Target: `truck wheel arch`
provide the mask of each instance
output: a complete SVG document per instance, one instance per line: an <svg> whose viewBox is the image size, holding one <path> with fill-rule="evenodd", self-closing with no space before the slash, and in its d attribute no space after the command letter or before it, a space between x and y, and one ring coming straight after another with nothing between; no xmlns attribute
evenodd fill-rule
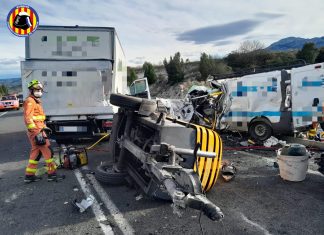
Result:
<svg viewBox="0 0 324 235"><path fill-rule="evenodd" d="M273 133L273 129L272 125L270 121L267 117L261 116L257 117L256 117L251 120L248 125L248 131L251 137L254 139L258 140L263 141L269 138Z"/></svg>

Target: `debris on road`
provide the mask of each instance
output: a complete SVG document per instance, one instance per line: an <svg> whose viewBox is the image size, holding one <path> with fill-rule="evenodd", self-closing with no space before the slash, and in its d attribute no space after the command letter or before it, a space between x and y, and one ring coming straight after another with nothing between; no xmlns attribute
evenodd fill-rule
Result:
<svg viewBox="0 0 324 235"><path fill-rule="evenodd" d="M265 147L270 147L278 145L278 144L283 146L286 145L286 141L284 141L280 140L273 136L272 136L266 140L263 144Z"/></svg>
<svg viewBox="0 0 324 235"><path fill-rule="evenodd" d="M77 192L78 191L80 190L75 186L74 188L73 186L73 191Z"/></svg>
<svg viewBox="0 0 324 235"><path fill-rule="evenodd" d="M139 195L135 197L136 201L138 201L142 199L143 199L143 195L141 194L139 194Z"/></svg>
<svg viewBox="0 0 324 235"><path fill-rule="evenodd" d="M227 161L223 161L221 171L221 175L224 180L224 181L228 182L234 179L235 175L236 175L237 171L236 167L231 163Z"/></svg>
<svg viewBox="0 0 324 235"><path fill-rule="evenodd" d="M73 205L77 207L79 209L80 213L82 213L88 209L86 208L89 208L93 203L95 199L94 196L91 195L85 199L83 199L79 204L76 199L73 201Z"/></svg>

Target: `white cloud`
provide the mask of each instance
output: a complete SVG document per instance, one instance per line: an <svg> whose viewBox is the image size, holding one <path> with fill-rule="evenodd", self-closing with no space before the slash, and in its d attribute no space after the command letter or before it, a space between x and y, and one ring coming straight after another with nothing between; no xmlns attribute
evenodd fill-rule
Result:
<svg viewBox="0 0 324 235"><path fill-rule="evenodd" d="M199 59L201 52L206 52L210 54L225 55L233 50L237 49L242 41L248 39L262 41L266 46L275 41L288 36L309 37L323 36L324 19L321 15L324 10L324 0L295 1L291 0L266 0L262 1L254 0L236 1L217 0L219 1L207 0L194 1L190 0L176 0L172 1L166 0L153 1L149 0L130 0L126 1L116 0L83 0L75 1L53 0L27 0L22 3L30 5L38 12L41 24L50 25L110 26L116 28L118 34L130 65L137 65L146 60L154 63L158 63L178 51L190 60ZM11 35L6 26L6 16L10 9L22 1L4 1L0 10L0 49L1 53L0 58L9 60L24 56L24 40ZM243 21L255 21L260 22L247 30L223 38L219 35L216 41L201 40L195 44L191 40L181 41L177 40L179 36L192 31L207 28L228 25L234 22L241 22Z"/></svg>

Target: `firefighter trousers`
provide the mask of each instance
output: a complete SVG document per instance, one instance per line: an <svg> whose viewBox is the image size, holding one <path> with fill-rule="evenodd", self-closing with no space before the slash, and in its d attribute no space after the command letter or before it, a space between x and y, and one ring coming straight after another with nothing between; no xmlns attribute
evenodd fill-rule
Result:
<svg viewBox="0 0 324 235"><path fill-rule="evenodd" d="M44 145L36 145L35 138L37 134L37 132L29 132L29 130L27 134L31 145L31 149L30 153L29 160L26 170L26 175L35 175L36 171L37 171L38 163L42 155L44 157L48 174L52 174L56 173L56 165L52 157L52 152L50 148L50 144L48 139L46 139L46 144Z"/></svg>

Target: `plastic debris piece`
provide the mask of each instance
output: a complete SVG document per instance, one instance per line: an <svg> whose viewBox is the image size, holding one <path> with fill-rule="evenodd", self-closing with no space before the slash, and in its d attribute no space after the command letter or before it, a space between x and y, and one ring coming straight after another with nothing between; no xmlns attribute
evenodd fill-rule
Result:
<svg viewBox="0 0 324 235"><path fill-rule="evenodd" d="M269 147L274 146L279 144L283 146L286 145L286 141L278 140L276 137L272 136L266 140L263 144L265 147Z"/></svg>
<svg viewBox="0 0 324 235"><path fill-rule="evenodd" d="M224 164L223 165L221 171L222 178L227 182L228 182L234 179L235 176L237 171L236 167L230 163L231 164L226 163Z"/></svg>
<svg viewBox="0 0 324 235"><path fill-rule="evenodd" d="M85 199L83 199L79 204L76 199L75 201L74 199L74 205L79 208L80 213L82 213L88 209L86 208L89 208L93 203L95 199L92 195L88 195L90 196Z"/></svg>
<svg viewBox="0 0 324 235"><path fill-rule="evenodd" d="M64 205L68 204L67 200L65 203L64 201Z"/></svg>
<svg viewBox="0 0 324 235"><path fill-rule="evenodd" d="M143 199L143 195L141 194L135 197L136 201L138 201L142 199Z"/></svg>
<svg viewBox="0 0 324 235"><path fill-rule="evenodd" d="M248 145L256 145L256 142L254 140L250 139L248 139L247 143L248 141Z"/></svg>
<svg viewBox="0 0 324 235"><path fill-rule="evenodd" d="M76 186L75 188L74 186L73 191L79 191L79 190Z"/></svg>
<svg viewBox="0 0 324 235"><path fill-rule="evenodd" d="M240 145L245 147L249 146L249 145L248 141L243 141L239 143L241 144Z"/></svg>

